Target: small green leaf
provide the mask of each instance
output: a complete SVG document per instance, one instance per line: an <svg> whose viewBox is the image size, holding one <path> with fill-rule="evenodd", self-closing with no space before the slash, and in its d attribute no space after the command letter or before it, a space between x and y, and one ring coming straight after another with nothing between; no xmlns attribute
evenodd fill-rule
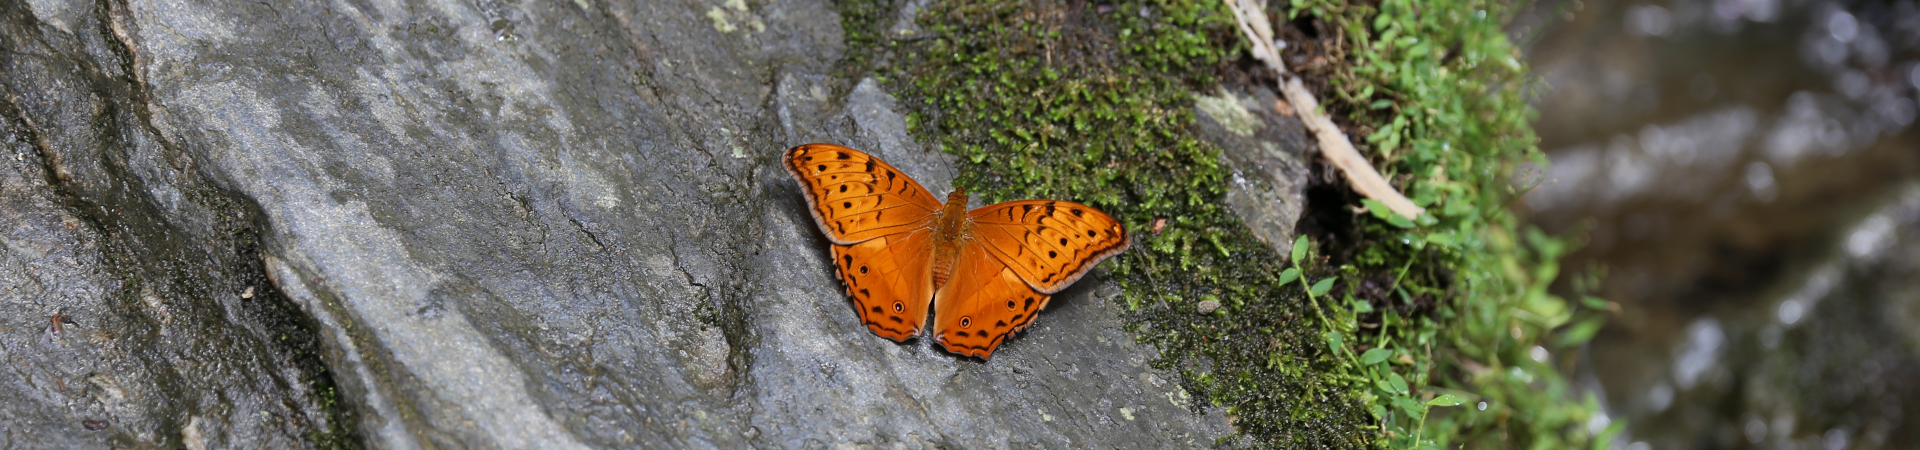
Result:
<svg viewBox="0 0 1920 450"><path fill-rule="evenodd" d="M1605 323L1605 319L1601 317L1594 317L1578 322L1559 334L1556 345L1564 348L1578 345L1591 339Z"/></svg>
<svg viewBox="0 0 1920 450"><path fill-rule="evenodd" d="M1396 214L1392 214L1385 219L1390 224L1400 228L1410 228L1414 227L1414 224L1403 216Z"/></svg>
<svg viewBox="0 0 1920 450"><path fill-rule="evenodd" d="M1357 300L1352 303L1352 310L1357 313L1367 313L1374 311L1373 305L1365 301Z"/></svg>
<svg viewBox="0 0 1920 450"><path fill-rule="evenodd" d="M1420 417L1423 412L1423 407L1410 399L1405 397L1393 398L1393 404L1407 412L1410 417Z"/></svg>
<svg viewBox="0 0 1920 450"><path fill-rule="evenodd" d="M1300 235L1295 241L1291 250L1291 260L1294 264L1298 265L1303 258L1305 257L1307 248L1308 240L1305 235Z"/></svg>
<svg viewBox="0 0 1920 450"><path fill-rule="evenodd" d="M1380 202L1372 199L1361 199L1362 203L1367 209L1370 214L1376 218L1386 220L1391 217L1395 216L1387 206Z"/></svg>
<svg viewBox="0 0 1920 450"><path fill-rule="evenodd" d="M1292 282L1299 277L1299 271L1295 268L1287 268L1280 274L1278 283L1283 285Z"/></svg>
<svg viewBox="0 0 1920 450"><path fill-rule="evenodd" d="M1460 405L1465 402L1465 400L1457 396L1450 394L1443 394L1432 399L1427 402L1427 405L1432 406L1440 406L1447 407Z"/></svg>
<svg viewBox="0 0 1920 450"><path fill-rule="evenodd" d="M1332 287L1334 280L1338 277L1328 277L1330 278L1323 279L1313 284L1310 289L1310 294L1315 297L1326 295L1326 294Z"/></svg>
<svg viewBox="0 0 1920 450"><path fill-rule="evenodd" d="M1394 392L1404 395L1408 393L1408 386L1405 380L1397 373L1389 373L1389 377L1387 381L1391 383Z"/></svg>
<svg viewBox="0 0 1920 450"><path fill-rule="evenodd" d="M1369 105L1369 109L1376 109L1374 110L1383 109L1392 106L1392 101L1388 99L1380 99L1373 102Z"/></svg>
<svg viewBox="0 0 1920 450"><path fill-rule="evenodd" d="M1364 365L1371 365L1379 363L1387 359L1393 352L1384 348L1374 348L1364 353L1361 358Z"/></svg>

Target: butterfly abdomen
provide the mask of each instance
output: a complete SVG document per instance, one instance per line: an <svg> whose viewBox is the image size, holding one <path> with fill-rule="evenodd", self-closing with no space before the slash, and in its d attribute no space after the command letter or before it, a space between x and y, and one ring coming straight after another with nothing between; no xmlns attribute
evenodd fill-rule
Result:
<svg viewBox="0 0 1920 450"><path fill-rule="evenodd" d="M967 215L968 196L963 190L956 190L950 193L942 209L933 220L934 225L933 288L937 291L949 280L960 253L960 246L971 225Z"/></svg>

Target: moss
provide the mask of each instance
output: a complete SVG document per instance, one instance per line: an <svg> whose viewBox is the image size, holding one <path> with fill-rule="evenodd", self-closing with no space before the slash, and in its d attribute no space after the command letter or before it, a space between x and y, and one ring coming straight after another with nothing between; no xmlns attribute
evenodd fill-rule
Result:
<svg viewBox="0 0 1920 450"><path fill-rule="evenodd" d="M899 41L875 34L897 11L897 1L849 1L839 7L849 36L849 66L878 73L912 110L908 122L918 138L962 158L959 185L990 202L1027 198L1070 199L1094 205L1122 220L1137 235L1134 248L1102 266L1121 287L1130 330L1162 351L1155 366L1179 372L1195 408L1224 407L1244 437L1222 440L1271 447L1419 447L1471 443L1473 447L1605 445L1583 432L1593 403L1575 401L1554 364L1529 358L1557 326L1580 323L1556 344L1575 345L1598 323L1582 307L1546 293L1565 243L1522 227L1503 208L1516 194L1507 176L1523 161L1541 162L1519 90L1525 73L1500 28L1509 8L1485 2L1445 0L1415 8L1403 1L1351 5L1335 0L1310 1L1272 14L1295 19L1289 39L1322 37L1292 48L1336 61L1309 71L1309 80L1350 133L1365 137L1370 159L1432 214L1414 220L1392 219L1379 205L1355 198L1341 185L1321 185L1311 194L1313 214L1307 221L1325 255L1316 255L1303 237L1291 255L1274 254L1224 204L1229 175L1216 148L1194 137L1193 91L1210 91L1217 76L1243 57L1231 16L1216 2L1119 1L1102 5L1019 1L935 2L918 16L927 36ZM1349 216L1352 207L1365 205L1378 220ZM1197 313L1203 300L1222 305L1209 315ZM1445 408L1485 400L1489 408ZM1148 232L1162 218L1166 228Z"/></svg>
<svg viewBox="0 0 1920 450"><path fill-rule="evenodd" d="M1411 222L1390 216L1380 204L1364 200L1372 218L1322 235L1336 246L1343 273L1342 300L1349 304L1330 325L1357 338L1353 343L1368 389L1360 395L1368 400L1389 446L1400 448L1462 445L1472 448L1605 448L1620 424L1602 431L1587 428L1599 410L1591 397L1579 398L1560 373L1575 360L1573 350L1598 328L1605 303L1591 296L1572 303L1548 292L1569 243L1520 224L1507 208L1527 187L1512 184L1525 165L1545 166L1530 125L1534 113L1524 100L1527 72L1503 28L1516 6L1485 0L1384 1L1376 4L1315 0L1294 3L1285 13L1323 39L1325 54L1343 55L1348 64L1334 64L1320 74L1328 87L1326 107L1362 138L1371 161L1429 214ZM1571 284L1577 294L1595 282L1585 276Z"/></svg>

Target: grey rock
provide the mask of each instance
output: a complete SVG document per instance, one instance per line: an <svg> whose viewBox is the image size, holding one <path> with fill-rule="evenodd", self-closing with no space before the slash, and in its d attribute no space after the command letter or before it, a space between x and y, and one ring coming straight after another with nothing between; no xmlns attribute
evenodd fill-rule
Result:
<svg viewBox="0 0 1920 450"><path fill-rule="evenodd" d="M921 340L902 345L873 336L856 321L796 187L777 163L780 151L805 142L835 142L874 152L944 194L956 173L951 158L912 141L894 100L876 83L829 76L843 51L838 21L826 3L376 2L203 4L188 2L109 4L38 0L0 6L0 165L0 354L12 369L0 375L0 448L188 447L296 448L342 441L372 448L803 447L1183 447L1208 445L1233 431L1220 413L1196 415L1172 375L1147 367L1155 349L1135 343L1099 273L1057 296L1034 328L1002 346L991 363L951 356ZM48 333L56 314L73 317L57 338Z"/></svg>
<svg viewBox="0 0 1920 450"><path fill-rule="evenodd" d="M1221 305L1220 302L1213 300L1205 300L1200 302L1196 306L1196 311L1200 314L1210 314L1218 310Z"/></svg>
<svg viewBox="0 0 1920 450"><path fill-rule="evenodd" d="M1221 149L1235 176L1227 197L1229 208L1242 218L1257 237L1281 254L1289 254L1294 238L1294 228L1306 206L1305 191L1310 175L1306 164L1318 150L1304 125L1298 118L1276 112L1277 98L1270 89L1253 88L1245 92L1223 86L1215 94L1195 93L1199 135Z"/></svg>

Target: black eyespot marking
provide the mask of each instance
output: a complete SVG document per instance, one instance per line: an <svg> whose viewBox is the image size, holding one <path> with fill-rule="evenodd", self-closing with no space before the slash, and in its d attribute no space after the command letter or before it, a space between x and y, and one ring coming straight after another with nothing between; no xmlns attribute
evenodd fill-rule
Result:
<svg viewBox="0 0 1920 450"><path fill-rule="evenodd" d="M864 275L868 273L868 266L863 265L859 268L859 272Z"/></svg>
<svg viewBox="0 0 1920 450"><path fill-rule="evenodd" d="M1059 244L1064 246L1068 244L1068 240L1066 238L1062 238L1060 239L1059 240Z"/></svg>
<svg viewBox="0 0 1920 450"><path fill-rule="evenodd" d="M843 208L851 208L851 202L843 202Z"/></svg>
<svg viewBox="0 0 1920 450"><path fill-rule="evenodd" d="M1017 306L1015 301L1011 300L1010 299L1007 303L1008 308L1011 310L1015 309Z"/></svg>
<svg viewBox="0 0 1920 450"><path fill-rule="evenodd" d="M904 304L900 302L895 302L893 306L894 306L894 310L897 312L903 312L904 306Z"/></svg>
<svg viewBox="0 0 1920 450"><path fill-rule="evenodd" d="M1025 299L1025 309L1031 310L1035 301L1034 297L1029 297ZM1017 321L1017 315L1016 318Z"/></svg>
<svg viewBox="0 0 1920 450"><path fill-rule="evenodd" d="M1050 251L1048 252L1049 258L1057 258L1058 256L1057 252L1055 251Z"/></svg>
<svg viewBox="0 0 1920 450"><path fill-rule="evenodd" d="M875 313L883 313L883 311L882 307L878 306L874 306L870 309Z"/></svg>
<svg viewBox="0 0 1920 450"><path fill-rule="evenodd" d="M852 158L850 157L852 156L844 152L837 152L837 159L843 160Z"/></svg>
<svg viewBox="0 0 1920 450"><path fill-rule="evenodd" d="M1097 231L1091 230L1087 231L1089 237L1093 237L1097 236Z"/></svg>
<svg viewBox="0 0 1920 450"><path fill-rule="evenodd" d="M1068 210L1077 217L1082 217L1083 215L1083 211L1079 209L1075 208Z"/></svg>
<svg viewBox="0 0 1920 450"><path fill-rule="evenodd" d="M963 316L960 321L960 325L962 328L966 328L970 327L971 322L969 317L965 317Z"/></svg>
<svg viewBox="0 0 1920 450"><path fill-rule="evenodd" d="M842 184L839 189L839 192L843 192L841 193L847 192L848 188L848 186L844 184Z"/></svg>
<svg viewBox="0 0 1920 450"><path fill-rule="evenodd" d="M817 172L822 172L826 171L827 167L827 166L823 164L817 166Z"/></svg>

